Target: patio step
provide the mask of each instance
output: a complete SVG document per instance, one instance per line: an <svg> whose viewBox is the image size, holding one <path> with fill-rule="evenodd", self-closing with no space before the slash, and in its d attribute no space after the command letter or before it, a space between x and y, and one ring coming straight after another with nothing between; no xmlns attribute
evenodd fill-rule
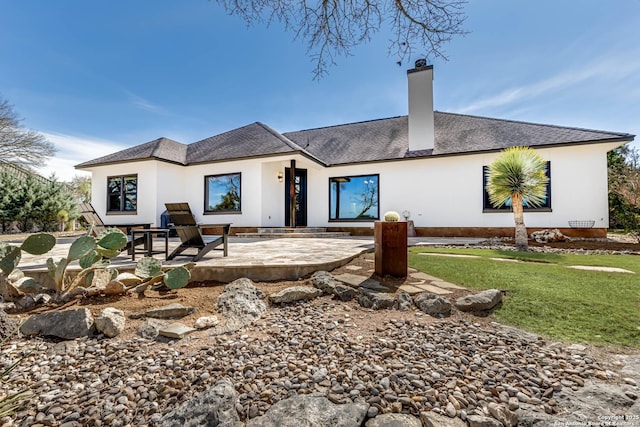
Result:
<svg viewBox="0 0 640 427"><path fill-rule="evenodd" d="M270 228L258 228L257 232L253 233L237 233L237 237L260 238L337 238L350 236L350 232L328 232L326 228L316 227L293 228L285 227L272 227Z"/></svg>

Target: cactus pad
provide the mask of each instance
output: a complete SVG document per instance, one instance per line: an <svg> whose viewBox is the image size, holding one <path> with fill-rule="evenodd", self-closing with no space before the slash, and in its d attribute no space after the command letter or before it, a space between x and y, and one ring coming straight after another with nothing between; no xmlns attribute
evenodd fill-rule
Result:
<svg viewBox="0 0 640 427"><path fill-rule="evenodd" d="M41 255L51 250L55 246L56 240L54 236L50 234L41 233L31 235L21 244L20 249L30 254L35 255Z"/></svg>
<svg viewBox="0 0 640 427"><path fill-rule="evenodd" d="M178 267L169 271L165 274L163 279L164 283L168 288L173 289L177 289L181 288L185 286L189 283L190 279L190 271L183 267Z"/></svg>

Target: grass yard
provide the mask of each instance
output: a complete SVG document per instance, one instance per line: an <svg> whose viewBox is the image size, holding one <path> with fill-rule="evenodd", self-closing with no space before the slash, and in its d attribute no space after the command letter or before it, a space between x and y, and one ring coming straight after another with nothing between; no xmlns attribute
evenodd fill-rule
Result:
<svg viewBox="0 0 640 427"><path fill-rule="evenodd" d="M506 289L508 294L494 314L499 321L559 340L606 345L626 346L640 348L640 256L628 255L605 255L551 254L465 248L410 248L409 263L411 267L451 282L473 289ZM601 266L622 268L636 273L632 274L577 270L565 267L571 265ZM473 255L481 258L469 258L420 255L422 253L441 253ZM489 258L508 258L523 261L518 263L493 260Z"/></svg>

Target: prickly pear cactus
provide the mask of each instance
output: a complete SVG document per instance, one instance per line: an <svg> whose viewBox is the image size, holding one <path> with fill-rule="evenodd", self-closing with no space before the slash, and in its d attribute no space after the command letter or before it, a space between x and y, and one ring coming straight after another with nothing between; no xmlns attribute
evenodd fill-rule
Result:
<svg viewBox="0 0 640 427"><path fill-rule="evenodd" d="M96 249L97 244L95 238L90 236L81 236L73 242L69 250L67 258L68 262L79 259L89 254Z"/></svg>
<svg viewBox="0 0 640 427"><path fill-rule="evenodd" d="M105 249L118 251L118 254L127 244L127 236L120 230L116 228L108 228L100 234L97 238L97 245L100 247Z"/></svg>
<svg viewBox="0 0 640 427"><path fill-rule="evenodd" d="M171 289L178 289L186 286L189 282L191 277L190 272L187 268L181 267L177 267L165 273L163 281L166 286Z"/></svg>
<svg viewBox="0 0 640 427"><path fill-rule="evenodd" d="M143 279L149 279L163 274L162 271L161 262L157 259L150 257L142 257L138 262L134 274L139 277Z"/></svg>
<svg viewBox="0 0 640 427"><path fill-rule="evenodd" d="M18 247L12 246L5 243L0 243L0 269L4 274L8 276L18 265L21 258L21 249Z"/></svg>
<svg viewBox="0 0 640 427"><path fill-rule="evenodd" d="M20 249L30 254L35 255L41 255L46 253L52 249L55 246L56 240L54 236L50 234L42 233L31 235L20 245Z"/></svg>

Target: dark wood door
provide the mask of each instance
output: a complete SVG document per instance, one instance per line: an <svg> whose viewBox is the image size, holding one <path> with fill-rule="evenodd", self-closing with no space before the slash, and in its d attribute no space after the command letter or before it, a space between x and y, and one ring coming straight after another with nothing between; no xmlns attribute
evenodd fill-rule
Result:
<svg viewBox="0 0 640 427"><path fill-rule="evenodd" d="M295 210L295 226L307 226L307 169L296 169L295 170L294 192ZM290 191L291 180L290 168L285 168L285 226L291 226L291 203L292 203Z"/></svg>

